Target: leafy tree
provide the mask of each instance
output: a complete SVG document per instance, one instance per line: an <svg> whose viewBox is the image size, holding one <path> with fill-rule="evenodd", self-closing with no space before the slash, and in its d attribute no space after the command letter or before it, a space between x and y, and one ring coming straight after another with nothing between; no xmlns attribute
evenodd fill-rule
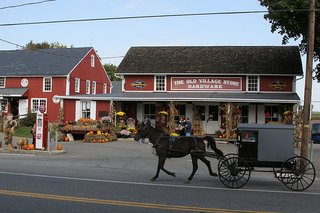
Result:
<svg viewBox="0 0 320 213"><path fill-rule="evenodd" d="M120 81L121 79L114 74L116 74L117 66L113 64L109 63L107 64L105 64L103 65L111 81Z"/></svg>
<svg viewBox="0 0 320 213"><path fill-rule="evenodd" d="M25 49L31 50L40 49L58 48L66 48L67 46L62 44L58 42L56 42L48 43L47 41L40 43L35 43L31 40L30 42L25 45Z"/></svg>
<svg viewBox="0 0 320 213"><path fill-rule="evenodd" d="M308 36L309 0L259 0L261 5L267 7L269 12L263 17L271 23L271 32L277 32L283 36L282 43L287 44L291 38L292 39L297 40L301 38L301 42L299 45L300 50L304 55L307 51ZM316 11L315 32L314 59L316 61L318 61L315 71L315 77L320 83L320 65L319 61L320 57L320 22L319 11ZM317 7L320 7L320 0L316 0Z"/></svg>

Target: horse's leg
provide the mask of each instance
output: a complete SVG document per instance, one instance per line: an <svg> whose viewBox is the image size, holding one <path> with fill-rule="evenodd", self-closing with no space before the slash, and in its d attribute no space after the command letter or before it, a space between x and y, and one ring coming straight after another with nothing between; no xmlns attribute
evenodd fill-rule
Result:
<svg viewBox="0 0 320 213"><path fill-rule="evenodd" d="M164 160L160 160L162 159L159 157L158 158L158 162L157 171L155 175L151 180L152 181L154 181L158 178L161 166L161 164L164 164Z"/></svg>
<svg viewBox="0 0 320 213"><path fill-rule="evenodd" d="M209 171L209 174L212 176L218 176L216 172L215 174L212 170L210 161L208 160L203 156L199 157L199 158L207 167Z"/></svg>
<svg viewBox="0 0 320 213"><path fill-rule="evenodd" d="M158 165L156 174L151 180L151 181L155 181L158 177L159 175L160 169L162 170L169 175L173 176L174 177L175 177L175 173L173 172L171 172L165 169L164 166L166 158L167 157L159 157L158 160Z"/></svg>
<svg viewBox="0 0 320 213"><path fill-rule="evenodd" d="M193 178L193 177L196 172L198 168L198 156L191 155L193 168L192 172L188 179L187 178L186 183L190 183L190 182Z"/></svg>
<svg viewBox="0 0 320 213"><path fill-rule="evenodd" d="M173 172L171 172L165 169L164 166L166 158L167 157L163 157L163 163L161 165L160 169L164 171L165 173L174 177L176 177L175 173Z"/></svg>

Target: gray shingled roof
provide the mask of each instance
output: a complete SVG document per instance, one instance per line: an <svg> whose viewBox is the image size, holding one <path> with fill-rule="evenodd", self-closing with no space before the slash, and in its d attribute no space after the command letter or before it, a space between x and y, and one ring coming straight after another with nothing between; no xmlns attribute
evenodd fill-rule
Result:
<svg viewBox="0 0 320 213"><path fill-rule="evenodd" d="M294 46L165 46L161 47L131 47L118 67L117 73L122 74L147 74L151 73L178 74L207 74L248 74L271 75L275 74L286 75L302 75L303 72L300 53L298 47Z"/></svg>
<svg viewBox="0 0 320 213"><path fill-rule="evenodd" d="M0 97L20 97L24 95L28 90L28 88L0 88Z"/></svg>
<svg viewBox="0 0 320 213"><path fill-rule="evenodd" d="M57 75L67 75L92 48L90 47L86 47L82 48L63 48L49 49L27 50L18 50L0 51L0 76L39 76L48 75L52 76Z"/></svg>

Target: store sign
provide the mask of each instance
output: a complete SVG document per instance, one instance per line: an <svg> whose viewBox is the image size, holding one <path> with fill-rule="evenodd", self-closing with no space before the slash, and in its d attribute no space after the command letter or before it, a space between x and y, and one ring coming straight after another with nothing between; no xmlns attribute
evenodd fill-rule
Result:
<svg viewBox="0 0 320 213"><path fill-rule="evenodd" d="M138 80L134 82L130 85L136 88L137 89L142 89L147 86L147 83L141 80Z"/></svg>
<svg viewBox="0 0 320 213"><path fill-rule="evenodd" d="M192 77L194 78L188 77L172 77L171 80L171 90L187 90L192 91L190 90L197 91L241 91L242 89L242 81L241 77Z"/></svg>
<svg viewBox="0 0 320 213"><path fill-rule="evenodd" d="M286 86L287 88L287 84L283 82L279 81L276 81L271 83L270 82L269 87L275 90L280 90L285 88Z"/></svg>

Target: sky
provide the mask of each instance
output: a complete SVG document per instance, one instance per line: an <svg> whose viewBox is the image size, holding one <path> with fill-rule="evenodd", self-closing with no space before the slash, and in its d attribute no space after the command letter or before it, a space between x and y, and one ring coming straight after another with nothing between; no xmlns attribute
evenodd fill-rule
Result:
<svg viewBox="0 0 320 213"><path fill-rule="evenodd" d="M13 50L18 48L16 44L23 46L32 40L36 43L46 41L50 43L55 42L74 47L93 47L102 59L102 64L109 63L118 65L130 47L135 46L256 46L282 46L282 37L277 33L271 33L271 24L263 18L264 13L250 14L226 15L196 16L161 18L113 20L103 21L81 22L34 25L1 26L1 24L78 19L85 19L153 15L192 13L205 13L267 10L256 0L148 0L53 0L49 1L35 0L0 0L0 39L15 43L10 44L0 40L0 50ZM312 95L313 111L320 111L320 97L319 92L320 84L313 80ZM297 81L297 92L303 102L304 96L304 88L305 78ZM43 2L36 4L31 4L19 7L7 7L36 2ZM306 55L302 55L303 69L305 70ZM298 45L299 41L290 40L289 45Z"/></svg>

